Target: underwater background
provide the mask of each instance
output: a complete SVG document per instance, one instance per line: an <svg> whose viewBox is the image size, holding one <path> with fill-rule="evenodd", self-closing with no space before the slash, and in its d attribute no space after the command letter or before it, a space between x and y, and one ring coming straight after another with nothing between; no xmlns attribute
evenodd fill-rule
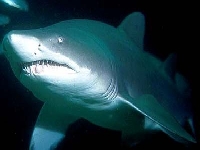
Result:
<svg viewBox="0 0 200 150"><path fill-rule="evenodd" d="M195 35L197 30L195 21L196 20L192 2L175 2L171 0L117 0L113 1L105 0L26 0L29 6L29 11L22 11L16 8L6 6L0 2L0 13L9 16L10 22L4 26L0 26L0 41L6 33L12 30L23 29L30 29L44 27L58 22L64 20L78 18L99 20L117 27L125 17L132 12L139 11L145 15L146 27L144 45L145 49L164 61L170 53L177 53L177 70L185 76L191 85L192 93L192 97L191 101L194 107L195 115L195 124L197 132L197 139L199 143L199 135L200 120L198 99L199 99L198 91L199 85L197 72L199 69L198 46L195 46ZM0 138L0 149L21 150L28 150L30 140L34 125L41 107L43 103L38 100L24 87L18 81L13 74L7 60L2 56L0 56ZM120 145L120 132L111 131L94 125L83 119L80 119L72 125L68 131L69 136L61 142L58 149L95 148L129 149ZM154 135L138 145L130 149L142 149L148 146L148 148L162 148L166 147L171 148L176 147L182 149L198 149L198 144L187 148L169 138L167 135L161 133Z"/></svg>

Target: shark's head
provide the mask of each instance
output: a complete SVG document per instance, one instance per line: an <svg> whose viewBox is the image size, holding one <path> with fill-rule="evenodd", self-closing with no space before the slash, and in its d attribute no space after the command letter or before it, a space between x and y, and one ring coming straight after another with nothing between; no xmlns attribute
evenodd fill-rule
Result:
<svg viewBox="0 0 200 150"><path fill-rule="evenodd" d="M110 90L113 85L113 76L111 72L112 68L112 56L105 45L101 44L101 41L84 31L74 27L72 28L67 28L67 22L62 22L54 25L39 29L18 31L10 31L5 37L3 41L3 49L5 54L9 61L15 75L23 85L33 92L35 96L44 101L59 99L65 99L68 97L76 99L87 97L99 99L95 97L107 97L114 90Z"/></svg>

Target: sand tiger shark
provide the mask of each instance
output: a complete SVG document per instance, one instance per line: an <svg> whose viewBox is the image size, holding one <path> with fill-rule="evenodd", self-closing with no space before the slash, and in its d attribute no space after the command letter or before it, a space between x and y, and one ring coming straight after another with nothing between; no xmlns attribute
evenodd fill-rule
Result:
<svg viewBox="0 0 200 150"><path fill-rule="evenodd" d="M40 100L44 102L44 104L37 119L33 132L30 144L30 150L47 150L55 148L58 143L66 136L65 133L69 125L80 118L84 118L93 123L102 127L122 132L122 141L129 143L136 143L142 141L148 132L160 130L179 142L196 142L194 137L183 126L187 123L192 124L192 112L188 103L188 98L185 93L188 88L187 83L183 76L174 70L173 64L175 56L171 55L163 62L151 54L145 51L143 42L145 30L145 19L143 14L139 12L134 12L129 15L123 20L119 26L115 27L99 21L83 19L75 19L63 21L43 28L27 30L17 30L11 31L4 37L2 45L4 53L7 58L14 73L18 80Z"/></svg>

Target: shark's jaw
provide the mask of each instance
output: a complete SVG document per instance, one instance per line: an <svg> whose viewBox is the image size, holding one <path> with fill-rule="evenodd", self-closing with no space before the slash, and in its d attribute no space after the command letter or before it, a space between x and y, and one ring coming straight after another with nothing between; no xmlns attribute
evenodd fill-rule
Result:
<svg viewBox="0 0 200 150"><path fill-rule="evenodd" d="M61 64L57 62L51 60L47 60L45 59L43 60L38 60L30 62L25 62L21 63L21 73L23 73L27 75L33 75L35 76L47 73L51 73L51 74L55 71L57 71L57 73L59 73L58 71L60 70L66 71L65 72L70 74L75 73L77 73L77 71L73 69L73 68L66 64Z"/></svg>

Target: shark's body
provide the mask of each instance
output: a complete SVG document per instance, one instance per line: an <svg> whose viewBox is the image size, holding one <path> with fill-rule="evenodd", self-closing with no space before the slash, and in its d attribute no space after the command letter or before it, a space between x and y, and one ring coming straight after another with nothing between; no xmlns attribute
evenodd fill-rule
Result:
<svg viewBox="0 0 200 150"><path fill-rule="evenodd" d="M181 126L192 119L192 113L187 101L188 97L185 96L184 92L187 88L184 78L179 74L171 70L169 66L174 58L172 54L164 63L143 50L144 22L144 16L140 13L134 13L127 16L118 28L97 21L87 20L70 20L61 22L41 29L18 31L12 31L6 35L3 41L3 48L6 56L10 63L14 73L21 83L31 91L39 99L45 102L36 123L31 142L30 149L38 150L41 149L45 150L56 145L65 135L65 132L69 124L81 117L86 119L93 123L106 128L122 131L122 137L125 142L130 143L136 143L143 139L145 134L149 131L158 130L162 130L177 141L186 142L195 142L192 136Z"/></svg>

